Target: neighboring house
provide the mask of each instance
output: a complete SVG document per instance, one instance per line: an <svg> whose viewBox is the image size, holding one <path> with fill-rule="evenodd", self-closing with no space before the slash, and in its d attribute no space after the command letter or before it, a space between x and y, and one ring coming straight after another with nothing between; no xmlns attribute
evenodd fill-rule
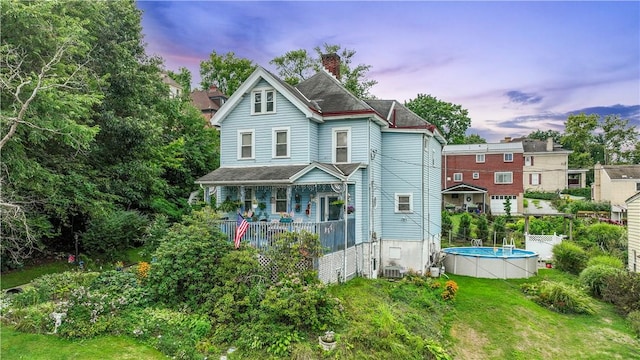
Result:
<svg viewBox="0 0 640 360"><path fill-rule="evenodd" d="M640 191L626 200L628 220L627 226L628 234L628 267L629 271L640 272Z"/></svg>
<svg viewBox="0 0 640 360"><path fill-rule="evenodd" d="M339 81L339 56L333 54L323 56L324 69L293 87L260 66L215 114L211 122L220 129L220 167L196 181L205 188L205 196L216 196L218 203L239 201L243 211L252 210L255 215L243 240L261 248L274 231L302 229L318 233L326 253L319 263L319 277L326 282L349 278L358 274L375 278L382 269L425 271L430 264L430 260L440 249L441 218L440 213L441 196L440 191L441 148L445 141L436 128L393 100L360 100L347 91ZM226 229L229 236L234 233L236 216L232 211Z"/></svg>
<svg viewBox="0 0 640 360"><path fill-rule="evenodd" d="M587 188L586 180L589 169L567 169L567 188L571 189L572 188Z"/></svg>
<svg viewBox="0 0 640 360"><path fill-rule="evenodd" d="M523 177L523 191L558 192L567 188L568 184L568 157L571 151L562 148L562 145L554 144L553 138L549 138L545 141L526 138L511 139L511 142L522 142L524 154Z"/></svg>
<svg viewBox="0 0 640 360"><path fill-rule="evenodd" d="M458 210L488 212L499 215L505 213L504 204L508 198L511 204L511 214L520 213L522 208L524 151L523 142L506 142L504 143L446 145L443 149L443 159L442 178L443 188L442 193L445 206L454 205Z"/></svg>
<svg viewBox="0 0 640 360"><path fill-rule="evenodd" d="M592 185L592 200L598 202L609 202L611 205L611 220L623 222L626 220L626 215L627 207L625 200L640 190L640 165L602 165L598 162L594 167L594 182Z"/></svg>
<svg viewBox="0 0 640 360"><path fill-rule="evenodd" d="M161 73L160 75L163 82L164 83L169 86L169 95L171 98L175 98L181 95L182 93L182 87L173 79L166 73Z"/></svg>
<svg viewBox="0 0 640 360"><path fill-rule="evenodd" d="M195 90L191 92L190 96L192 103L196 108L200 109L203 115L207 120L211 120L213 116L227 100L229 98L221 92L214 84L207 90Z"/></svg>

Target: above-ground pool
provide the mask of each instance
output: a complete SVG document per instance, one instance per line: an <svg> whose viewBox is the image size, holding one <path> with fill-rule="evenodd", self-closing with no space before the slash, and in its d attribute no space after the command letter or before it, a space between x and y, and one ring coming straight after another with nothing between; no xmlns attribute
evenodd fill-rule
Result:
<svg viewBox="0 0 640 360"><path fill-rule="evenodd" d="M528 278L537 274L538 253L530 251L508 247L453 247L441 249L446 255L444 259L444 264L446 272L459 275L471 276L481 278L498 278L502 279L515 278Z"/></svg>

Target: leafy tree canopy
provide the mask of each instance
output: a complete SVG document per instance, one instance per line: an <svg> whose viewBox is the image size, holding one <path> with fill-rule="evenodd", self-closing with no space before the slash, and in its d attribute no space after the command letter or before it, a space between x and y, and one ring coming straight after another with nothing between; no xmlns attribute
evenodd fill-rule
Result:
<svg viewBox="0 0 640 360"><path fill-rule="evenodd" d="M416 98L405 102L405 106L422 118L434 125L436 125L443 134L448 143L453 144L460 144L464 143L466 130L470 127L471 121L468 115L468 110L459 105L450 103L440 100L433 96L422 94L418 94Z"/></svg>
<svg viewBox="0 0 640 360"><path fill-rule="evenodd" d="M356 53L356 50L344 49L339 45L333 45L325 43L322 47L318 46L314 48L315 54L313 58L305 49L301 49L290 51L279 57L275 58L269 63L276 66L279 76L283 78L288 84L295 85L313 75L322 68L321 54L327 54L334 53L340 56L340 80L345 87L353 94L359 98L373 98L369 91L378 81L366 79L368 71L371 69L371 65L360 64L356 65L353 64L353 58Z"/></svg>
<svg viewBox="0 0 640 360"><path fill-rule="evenodd" d="M201 85L202 89L207 89L212 85L216 85L222 93L230 97L251 74L256 69L256 65L251 60L236 57L235 52L229 52L223 55L212 51L208 60L205 60L200 63Z"/></svg>

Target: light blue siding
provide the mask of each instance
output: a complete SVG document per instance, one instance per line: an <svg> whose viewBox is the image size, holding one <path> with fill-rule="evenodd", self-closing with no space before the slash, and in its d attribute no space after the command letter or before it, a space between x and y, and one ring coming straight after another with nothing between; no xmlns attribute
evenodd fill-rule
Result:
<svg viewBox="0 0 640 360"><path fill-rule="evenodd" d="M334 176L322 170L318 169L314 169L309 172L297 180L296 179L296 183L316 184L317 183L329 183L337 182L341 181Z"/></svg>
<svg viewBox="0 0 640 360"><path fill-rule="evenodd" d="M319 129L318 131L319 124L312 121L308 121L308 141L309 161L307 162L319 161Z"/></svg>
<svg viewBox="0 0 640 360"><path fill-rule="evenodd" d="M423 193L423 135L419 133L398 133L384 132L383 136L382 183L382 231L384 239L409 240L422 240L426 214L424 212L422 197ZM395 198L396 194L411 194L413 201L413 213L395 213Z"/></svg>
<svg viewBox="0 0 640 360"><path fill-rule="evenodd" d="M226 118L223 123L220 136L221 146L221 166L246 166L300 164L309 162L309 143L310 135L309 121L300 110L291 103L280 93L276 93L276 113L270 114L251 115L251 97L247 94ZM255 137L254 141L255 147L254 152L255 158L250 160L241 160L237 159L238 149L238 133L240 129L247 130L254 130ZM286 158L273 158L273 129L289 127L290 157ZM262 81L255 87L268 87L267 83Z"/></svg>
<svg viewBox="0 0 640 360"><path fill-rule="evenodd" d="M425 191L427 195L427 199L425 208L428 213L429 224L428 229L429 238L438 237L441 232L441 208L442 204L441 185L441 164L442 158L441 154L442 146L434 137L426 137L427 144L425 158L425 182L426 186Z"/></svg>
<svg viewBox="0 0 640 360"><path fill-rule="evenodd" d="M318 139L320 145L318 152L318 162L332 163L333 142L332 139L334 129L343 128L349 128L351 132L351 163L360 162L368 163L369 151L367 138L369 119L364 117L363 119L333 120L327 121L319 126Z"/></svg>

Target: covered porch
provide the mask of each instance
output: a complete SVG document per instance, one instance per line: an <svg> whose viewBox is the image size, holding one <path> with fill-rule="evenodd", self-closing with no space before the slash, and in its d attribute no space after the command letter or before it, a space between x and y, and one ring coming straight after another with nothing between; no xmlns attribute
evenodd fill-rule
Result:
<svg viewBox="0 0 640 360"><path fill-rule="evenodd" d="M487 189L485 188L464 183L460 183L442 190L443 205L444 209L453 212L472 212L483 213L487 211L486 199Z"/></svg>
<svg viewBox="0 0 640 360"><path fill-rule="evenodd" d="M196 181L205 189L205 200L215 205L224 215L219 224L221 230L233 242L239 214L249 222L249 228L241 240L261 249L268 247L278 235L284 232L298 232L307 231L319 235L322 245L326 252L340 251L352 246L362 240L362 235L355 230L362 227L355 225L360 221L357 210L362 204L361 187L349 177L362 167L360 163L336 165L317 163L306 165L231 168L220 168Z"/></svg>

